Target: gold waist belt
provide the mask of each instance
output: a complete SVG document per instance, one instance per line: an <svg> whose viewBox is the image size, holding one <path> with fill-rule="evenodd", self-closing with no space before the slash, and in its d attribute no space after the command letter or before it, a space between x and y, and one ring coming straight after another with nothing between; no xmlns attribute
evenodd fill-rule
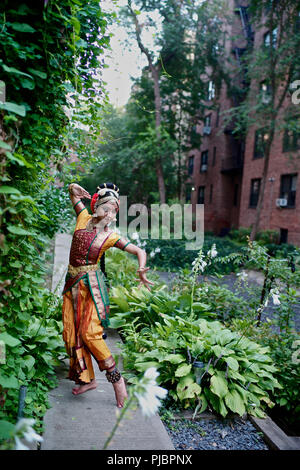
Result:
<svg viewBox="0 0 300 470"><path fill-rule="evenodd" d="M68 271L71 275L73 277L77 275L82 272L95 271L100 268L99 267L97 264L91 265L86 265L75 267L69 264L68 267Z"/></svg>

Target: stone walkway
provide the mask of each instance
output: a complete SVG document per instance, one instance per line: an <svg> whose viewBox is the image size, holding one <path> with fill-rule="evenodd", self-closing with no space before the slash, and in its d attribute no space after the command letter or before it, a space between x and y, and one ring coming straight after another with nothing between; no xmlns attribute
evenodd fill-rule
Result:
<svg viewBox="0 0 300 470"><path fill-rule="evenodd" d="M66 359L57 370L58 378L58 386L48 394L51 407L46 413L44 420L45 430L41 450L101 450L117 419L116 413L118 409L115 402L115 397L112 385L109 383L93 361L98 388L75 397L71 392L74 383L66 378L68 370L68 363ZM169 436L157 414L149 418L144 417L139 408L134 411L130 410L122 422L107 450L175 450ZM67 268L71 237L64 234L58 234L56 240L52 289L61 292L62 286L61 279L63 279ZM118 344L122 340L115 329L107 329L107 344L115 358L121 353ZM119 366L122 371L122 366L119 361Z"/></svg>

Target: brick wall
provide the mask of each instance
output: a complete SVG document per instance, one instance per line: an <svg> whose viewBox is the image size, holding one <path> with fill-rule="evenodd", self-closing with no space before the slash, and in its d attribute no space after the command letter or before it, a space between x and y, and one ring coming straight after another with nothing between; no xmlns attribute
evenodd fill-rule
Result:
<svg viewBox="0 0 300 470"><path fill-rule="evenodd" d="M187 156L194 155L194 171L188 182L195 188L190 199L193 204L197 204L198 190L199 186L205 186L205 205L204 215L205 231L213 231L216 235L227 229L239 227L250 227L254 221L256 209L249 207L251 180L262 177L264 158L253 159L255 128L249 130L244 146L244 152L235 152L231 133L222 131L223 123L222 111L234 106L232 100L228 98L225 85L223 85L219 95L213 100L214 104L220 106L219 123L217 127L217 111L207 111L207 114L211 114L211 134L203 137L200 148L190 150ZM280 233L280 229L288 229L288 242L300 246L300 165L299 152L283 152L283 134L277 133L273 142L265 191L264 202L261 214L259 230L275 229ZM280 187L281 175L299 173L297 185L295 208L282 208L276 207L276 199L280 197ZM237 2L229 0L228 4L232 12L233 18L232 24L226 26L230 35L235 35L235 41L227 41L225 46L227 53L233 56L231 51L235 47L243 48L247 45L239 16L233 12ZM243 168L230 167L231 159L236 153L240 153L244 158ZM200 173L201 152L208 151L208 167L206 172ZM262 29L255 32L255 38L254 47L261 43L266 30ZM196 127L198 132L203 133L203 122ZM285 106L291 106L290 97L286 98ZM210 197L211 185L213 189L211 201ZM239 6L248 3L240 1ZM269 177L275 180L273 182L269 181ZM228 171L224 171L224 164ZM213 160L215 151L215 162Z"/></svg>

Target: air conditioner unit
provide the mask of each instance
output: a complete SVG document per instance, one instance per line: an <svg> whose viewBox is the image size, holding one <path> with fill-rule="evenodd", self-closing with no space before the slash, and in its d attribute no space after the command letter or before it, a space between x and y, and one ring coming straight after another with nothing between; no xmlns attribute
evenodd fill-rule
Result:
<svg viewBox="0 0 300 470"><path fill-rule="evenodd" d="M210 135L211 131L211 127L209 126L204 126L203 129L203 135Z"/></svg>
<svg viewBox="0 0 300 470"><path fill-rule="evenodd" d="M201 172L206 172L208 167L208 165L207 164L203 164L202 166L201 164Z"/></svg>
<svg viewBox="0 0 300 470"><path fill-rule="evenodd" d="M279 207L283 207L287 206L287 201L288 203L287 199L283 198L280 198L276 199L276 206Z"/></svg>

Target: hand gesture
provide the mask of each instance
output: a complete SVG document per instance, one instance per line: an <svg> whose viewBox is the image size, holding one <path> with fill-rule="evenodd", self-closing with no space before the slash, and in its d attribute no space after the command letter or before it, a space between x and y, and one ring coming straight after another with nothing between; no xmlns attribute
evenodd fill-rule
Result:
<svg viewBox="0 0 300 470"><path fill-rule="evenodd" d="M153 285L154 285L154 283L150 281L146 278L146 271L147 271L151 268L149 267L146 268L139 272L139 278L134 279L137 281L139 281L139 285L138 288L139 288L143 285L145 285L148 290L151 291L150 287L147 284L147 283Z"/></svg>
<svg viewBox="0 0 300 470"><path fill-rule="evenodd" d="M79 185L75 183L74 183L69 186L69 190L72 195L80 199L87 198L87 199L91 199L91 195L83 188Z"/></svg>

